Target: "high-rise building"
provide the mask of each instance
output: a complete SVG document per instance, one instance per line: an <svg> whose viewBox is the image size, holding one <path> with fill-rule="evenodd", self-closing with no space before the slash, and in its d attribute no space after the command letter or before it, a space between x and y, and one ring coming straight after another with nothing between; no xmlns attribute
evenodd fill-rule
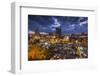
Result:
<svg viewBox="0 0 100 76"><path fill-rule="evenodd" d="M61 28L60 27L56 27L56 33L57 35L61 35Z"/></svg>

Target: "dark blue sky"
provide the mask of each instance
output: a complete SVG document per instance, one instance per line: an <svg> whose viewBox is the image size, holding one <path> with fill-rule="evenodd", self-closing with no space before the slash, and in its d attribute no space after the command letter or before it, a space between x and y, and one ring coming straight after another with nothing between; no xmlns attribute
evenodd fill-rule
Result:
<svg viewBox="0 0 100 76"><path fill-rule="evenodd" d="M88 30L88 18L86 17L81 17L67 16L52 16L38 15L28 15L28 31L34 31L43 32L50 33L54 31L55 31L56 26L57 27L60 27L61 29L62 34L78 33L87 32Z"/></svg>

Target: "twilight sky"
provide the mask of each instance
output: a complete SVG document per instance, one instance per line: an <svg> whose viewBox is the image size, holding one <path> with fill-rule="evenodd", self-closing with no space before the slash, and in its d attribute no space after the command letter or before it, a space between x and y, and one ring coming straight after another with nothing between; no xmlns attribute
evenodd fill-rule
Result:
<svg viewBox="0 0 100 76"><path fill-rule="evenodd" d="M64 34L80 33L84 32L88 32L88 17L78 17L74 16L76 17L72 16L49 16L45 15L47 16L43 15L28 15L28 31L36 31L40 32L53 33L51 32L55 31L56 26L57 27L60 27L61 29L61 33Z"/></svg>

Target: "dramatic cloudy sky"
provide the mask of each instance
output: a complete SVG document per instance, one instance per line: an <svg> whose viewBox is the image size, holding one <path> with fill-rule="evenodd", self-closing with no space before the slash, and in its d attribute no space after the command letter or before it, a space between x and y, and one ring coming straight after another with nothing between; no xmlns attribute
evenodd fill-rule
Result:
<svg viewBox="0 0 100 76"><path fill-rule="evenodd" d="M36 15L28 15L28 31L34 31L43 32L50 33L54 31L55 31L56 26L57 27L60 27L61 29L62 34L78 33L87 32L88 30L88 18L86 17L80 17L66 16L50 16Z"/></svg>

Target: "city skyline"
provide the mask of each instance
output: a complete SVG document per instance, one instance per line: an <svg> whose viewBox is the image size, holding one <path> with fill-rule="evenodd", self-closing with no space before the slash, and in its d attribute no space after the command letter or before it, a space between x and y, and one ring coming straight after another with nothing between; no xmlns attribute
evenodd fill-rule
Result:
<svg viewBox="0 0 100 76"><path fill-rule="evenodd" d="M67 16L53 16L37 15L28 15L28 59L29 61L40 60L49 60L66 59L75 59L88 58L88 17L83 17Z"/></svg>

